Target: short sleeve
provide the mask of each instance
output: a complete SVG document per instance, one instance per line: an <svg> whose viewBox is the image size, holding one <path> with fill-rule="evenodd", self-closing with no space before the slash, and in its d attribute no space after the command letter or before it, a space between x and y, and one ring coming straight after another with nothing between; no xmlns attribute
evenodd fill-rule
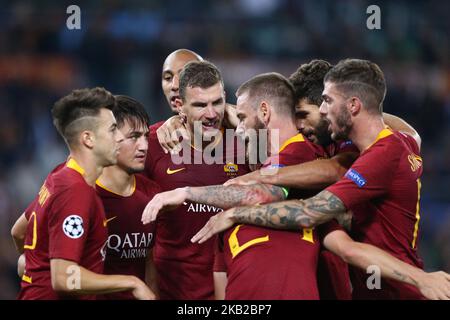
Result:
<svg viewBox="0 0 450 320"><path fill-rule="evenodd" d="M29 220L33 211L36 209L36 205L38 201L38 197L40 196L36 196L33 200L28 206L25 210L24 213L27 220Z"/></svg>
<svg viewBox="0 0 450 320"><path fill-rule="evenodd" d="M386 194L389 190L399 162L399 153L392 147L388 145L374 145L357 159L341 180L326 189L328 191L332 193L340 199L349 211L354 206Z"/></svg>
<svg viewBox="0 0 450 320"><path fill-rule="evenodd" d="M79 184L65 190L56 196L49 212L49 258L59 258L73 261L79 263L83 252L85 243L89 232L90 223L90 219L96 207L95 191L87 186Z"/></svg>

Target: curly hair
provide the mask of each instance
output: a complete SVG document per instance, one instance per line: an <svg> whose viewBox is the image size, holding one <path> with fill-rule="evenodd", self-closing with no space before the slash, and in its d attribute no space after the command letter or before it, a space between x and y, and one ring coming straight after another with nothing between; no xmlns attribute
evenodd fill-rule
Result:
<svg viewBox="0 0 450 320"><path fill-rule="evenodd" d="M309 102L319 106L322 102L322 94L324 87L323 81L325 76L332 66L329 62L322 60L313 60L308 63L302 64L289 78L289 79L293 86L296 94L297 101L306 98Z"/></svg>

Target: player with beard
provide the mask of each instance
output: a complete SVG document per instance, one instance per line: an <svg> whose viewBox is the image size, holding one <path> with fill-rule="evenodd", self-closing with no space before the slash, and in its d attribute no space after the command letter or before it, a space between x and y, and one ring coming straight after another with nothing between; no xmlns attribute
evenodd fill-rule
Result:
<svg viewBox="0 0 450 320"><path fill-rule="evenodd" d="M263 170L227 181L224 185L258 183L272 183L278 185L287 185L293 187L305 188L305 184L309 184L311 189L323 183L329 185L337 181L339 175L343 175L360 152L351 141L333 141L328 129L330 123L319 111L319 107L322 102L323 80L325 75L333 66L324 60L312 60L311 62L301 65L296 72L291 75L289 79L294 86L297 98L296 110L297 126L299 130L308 140L325 148L327 160L323 160L281 168L276 174L268 174ZM351 289L347 266L342 260L327 250L322 250L319 258L318 280L321 299L351 299ZM383 113L385 122L392 127L417 137L417 132L402 120L396 117ZM350 229L351 213L340 217L339 222L348 230ZM331 176L333 170L338 172ZM308 178L308 174L313 175Z"/></svg>
<svg viewBox="0 0 450 320"><path fill-rule="evenodd" d="M227 146L228 141L222 141L223 120L225 109L225 95L223 81L219 70L212 63L192 61L181 70L178 90L180 99L175 99L176 105L186 124L190 136L195 144L183 149L182 160L186 158L186 162L179 163L163 150L159 143L155 132L150 131L148 152L144 174L159 183L163 191L189 186L200 186L221 184L230 178L248 172L247 165L237 164L236 149L238 141L234 141L234 147ZM209 217L222 209L212 206L201 206L195 202L187 202L169 214L157 220L157 235L154 250L154 259L158 274L158 282L161 299L214 299L213 273L214 241L208 242L201 246L196 246L189 241L195 231L205 223ZM218 156L220 161L215 161L211 151L222 142L224 151ZM235 161L229 165L227 160ZM200 163L196 163L196 159L201 159ZM197 146L195 141L201 141Z"/></svg>
<svg viewBox="0 0 450 320"><path fill-rule="evenodd" d="M247 223L284 229L292 229L316 226L345 213L348 209L353 211L351 235L355 240L376 246L388 252L403 262L404 270L400 271L383 266L380 272L405 283L401 283L383 279L379 290L371 290L366 286L367 273L352 268L353 299L422 299L426 297L436 299L450 299L450 275L443 272L427 274L421 271L422 263L417 253L420 188L420 178L423 169L418 144L412 136L386 128L382 115L382 105L386 91L386 86L383 73L377 65L367 60L349 59L340 62L327 73L324 80L323 102L319 111L329 119L333 139L351 139L361 152L360 156L353 164L343 178L314 197L304 200L287 201L253 207L243 207L230 209L211 218L205 226L192 240L203 242L211 236L228 228L235 223ZM423 277L441 278L432 291L419 289ZM365 254L361 250L357 249L346 257L348 261Z"/></svg>

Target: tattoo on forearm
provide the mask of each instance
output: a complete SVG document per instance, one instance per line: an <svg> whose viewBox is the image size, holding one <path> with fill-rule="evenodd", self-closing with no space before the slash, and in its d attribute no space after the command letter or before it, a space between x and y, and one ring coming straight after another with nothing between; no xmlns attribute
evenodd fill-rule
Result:
<svg viewBox="0 0 450 320"><path fill-rule="evenodd" d="M233 212L236 222L243 223L252 224L280 229L298 229L304 227L312 227L330 220L341 214L346 212L346 208L340 199L328 191L323 191L316 196L306 200L292 200L257 206L236 208Z"/></svg>
<svg viewBox="0 0 450 320"><path fill-rule="evenodd" d="M351 230L351 226L352 220L353 215L351 211L348 211L348 212L341 214L337 215L336 218L336 219L341 226L346 230L349 231Z"/></svg>
<svg viewBox="0 0 450 320"><path fill-rule="evenodd" d="M284 194L282 189L277 186L262 184L254 184L256 185L246 186L234 185L225 187L221 185L201 187L199 188L189 188L187 191L189 200L197 202L216 206L225 209L239 206L252 205L260 203L267 203L284 199Z"/></svg>

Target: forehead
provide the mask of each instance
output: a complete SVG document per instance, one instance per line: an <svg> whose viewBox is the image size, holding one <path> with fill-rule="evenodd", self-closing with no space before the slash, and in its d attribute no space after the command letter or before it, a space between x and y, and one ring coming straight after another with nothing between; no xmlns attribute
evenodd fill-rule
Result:
<svg viewBox="0 0 450 320"><path fill-rule="evenodd" d="M236 108L237 113L247 113L249 109L249 97L248 93L243 93L245 94L242 94L237 97Z"/></svg>
<svg viewBox="0 0 450 320"><path fill-rule="evenodd" d="M163 68L163 73L166 72L179 73L184 66L188 63L192 61L197 61L197 59L192 55L183 53L180 53L169 56L164 63Z"/></svg>
<svg viewBox="0 0 450 320"><path fill-rule="evenodd" d="M343 95L338 89L335 83L333 83L328 81L324 83L324 89L322 94L325 95L337 97L335 96L343 96Z"/></svg>
<svg viewBox="0 0 450 320"><path fill-rule="evenodd" d="M212 102L222 97L224 92L222 84L219 82L214 85L208 88L194 87L187 87L186 90L186 100L191 100L197 102L203 102L205 103Z"/></svg>
<svg viewBox="0 0 450 320"><path fill-rule="evenodd" d="M144 133L149 131L148 126L139 119L137 118L131 118L133 119L125 118L122 127L120 127L120 130L125 133L137 132Z"/></svg>
<svg viewBox="0 0 450 320"><path fill-rule="evenodd" d="M100 122L110 125L116 122L115 118L112 111L106 108L101 108L99 114L99 116Z"/></svg>

